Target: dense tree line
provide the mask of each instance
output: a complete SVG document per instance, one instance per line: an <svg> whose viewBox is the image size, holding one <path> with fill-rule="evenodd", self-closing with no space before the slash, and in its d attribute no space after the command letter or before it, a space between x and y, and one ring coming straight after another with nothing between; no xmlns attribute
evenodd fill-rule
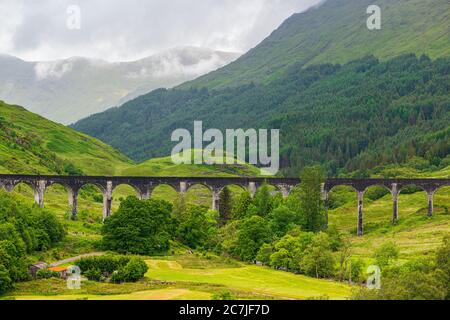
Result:
<svg viewBox="0 0 450 320"><path fill-rule="evenodd" d="M217 90L199 89L184 90L178 89L167 90L160 89L129 102L122 106L91 117L76 124L75 128L99 138L111 144L137 160L169 154L171 150L170 135L175 128L192 128L192 120L202 120L206 128L279 128L281 132L281 160L285 175L293 176L299 169L312 164L321 163L330 174L336 175L342 172L364 171L381 165L406 162L416 156L428 162L429 166L441 167L450 163L449 127L450 117L449 83L450 59L431 60L426 56L404 55L382 63L373 57L368 57L342 65L325 64L306 67L300 65L291 67L284 75L268 84L251 84Z"/></svg>
<svg viewBox="0 0 450 320"><path fill-rule="evenodd" d="M4 192L0 191L0 293L4 292L12 288L14 282L24 281L28 279L28 264L26 259L26 255L34 252L47 250L59 241L65 236L65 231L64 227L53 213L42 209L25 205L19 202L12 196Z"/></svg>

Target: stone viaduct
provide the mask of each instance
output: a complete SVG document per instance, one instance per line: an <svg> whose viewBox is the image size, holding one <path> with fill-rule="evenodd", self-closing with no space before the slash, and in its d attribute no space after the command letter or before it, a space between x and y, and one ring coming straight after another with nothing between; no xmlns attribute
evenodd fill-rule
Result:
<svg viewBox="0 0 450 320"><path fill-rule="evenodd" d="M17 184L22 183L29 185L33 189L35 201L39 206L44 207L44 195L47 188L52 185L57 184L65 187L69 196L69 203L73 215L77 216L77 205L78 193L82 187L89 184L97 186L103 192L103 220L111 215L112 194L115 188L120 185L128 185L134 188L140 199L149 199L154 189L160 185L168 185L174 188L178 193L183 193L189 190L193 185L203 185L212 191L212 208L218 211L219 203L219 195L224 186L235 185L249 191L252 196L256 193L257 188L265 183L274 186L285 198L300 183L300 179L294 178L280 178L218 177L129 177L121 176L111 177L89 176L64 176L0 175L0 186L11 192ZM439 188L450 185L450 179L332 179L327 180L322 186L322 196L326 204L330 191L336 186L350 186L356 191L358 199L357 224L358 235L363 236L363 202L364 194L370 186L383 186L391 193L393 201L393 209L392 222L395 223L398 219L398 197L403 188L413 185L426 191L428 199L428 215L433 216L433 195Z"/></svg>

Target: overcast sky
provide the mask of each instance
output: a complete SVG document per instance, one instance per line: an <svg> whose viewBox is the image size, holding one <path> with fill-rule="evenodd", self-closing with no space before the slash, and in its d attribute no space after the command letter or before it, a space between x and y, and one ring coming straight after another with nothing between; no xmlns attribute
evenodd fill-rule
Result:
<svg viewBox="0 0 450 320"><path fill-rule="evenodd" d="M51 60L79 56L103 59L110 61L126 61L138 59L163 50L179 46L198 46L227 51L244 52L253 47L266 37L288 17L294 13L303 11L320 0L38 0L0 0L0 53L14 55L26 60ZM77 19L77 12L69 9L73 4L80 9L80 20ZM77 21L80 21L80 29L77 29Z"/></svg>

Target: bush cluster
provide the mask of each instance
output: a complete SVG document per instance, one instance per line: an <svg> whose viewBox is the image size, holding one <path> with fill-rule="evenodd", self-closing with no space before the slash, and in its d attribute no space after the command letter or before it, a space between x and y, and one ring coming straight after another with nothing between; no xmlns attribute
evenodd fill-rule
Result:
<svg viewBox="0 0 450 320"><path fill-rule="evenodd" d="M40 279L44 279L55 278L59 278L60 276L60 274L56 272L46 269L40 269L42 270L38 270L38 271L36 274L37 278Z"/></svg>
<svg viewBox="0 0 450 320"><path fill-rule="evenodd" d="M109 279L110 281L115 283L130 282L135 282L143 278L148 269L147 265L141 258L128 256L114 255L107 255L103 256L98 256L82 258L75 264L80 267L82 274L90 280L95 281L100 281Z"/></svg>

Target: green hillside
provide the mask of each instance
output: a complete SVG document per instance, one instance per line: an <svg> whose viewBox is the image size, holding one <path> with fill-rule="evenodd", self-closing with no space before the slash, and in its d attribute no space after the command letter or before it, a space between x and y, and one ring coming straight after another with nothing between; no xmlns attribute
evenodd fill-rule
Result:
<svg viewBox="0 0 450 320"><path fill-rule="evenodd" d="M294 15L288 19L263 42L236 61L218 70L193 81L183 84L181 88L197 87L220 88L228 86L236 86L252 82L267 82L277 78L295 63L305 66L322 63L345 63L369 55L385 60L406 53L427 54L433 59L450 55L450 3L446 0L328 0L321 6L311 9L304 13ZM366 12L367 6L380 5L382 18L381 30L371 31L366 28L367 16Z"/></svg>
<svg viewBox="0 0 450 320"><path fill-rule="evenodd" d="M240 163L233 165L205 165L173 164L171 157L164 157L162 158L157 158L148 160L136 165L127 167L120 171L120 175L127 176L155 176L198 177L213 176L217 177L236 176L249 176L253 177L261 174L259 169L251 165L244 163Z"/></svg>
<svg viewBox="0 0 450 320"><path fill-rule="evenodd" d="M110 175L115 174L118 168L132 164L133 162L116 150L98 140L75 131L62 125L54 123L42 117L27 111L22 107L6 104L0 100L0 173L46 174L63 174Z"/></svg>
<svg viewBox="0 0 450 320"><path fill-rule="evenodd" d="M98 140L61 125L55 123L30 112L19 106L10 105L0 101L0 173L41 174L52 174L69 175L73 174L100 175L159 176L235 176L239 175L250 176L259 176L260 170L248 164L225 165L221 166L195 165L177 165L173 164L170 157L152 159L139 164L136 164L118 151Z"/></svg>

